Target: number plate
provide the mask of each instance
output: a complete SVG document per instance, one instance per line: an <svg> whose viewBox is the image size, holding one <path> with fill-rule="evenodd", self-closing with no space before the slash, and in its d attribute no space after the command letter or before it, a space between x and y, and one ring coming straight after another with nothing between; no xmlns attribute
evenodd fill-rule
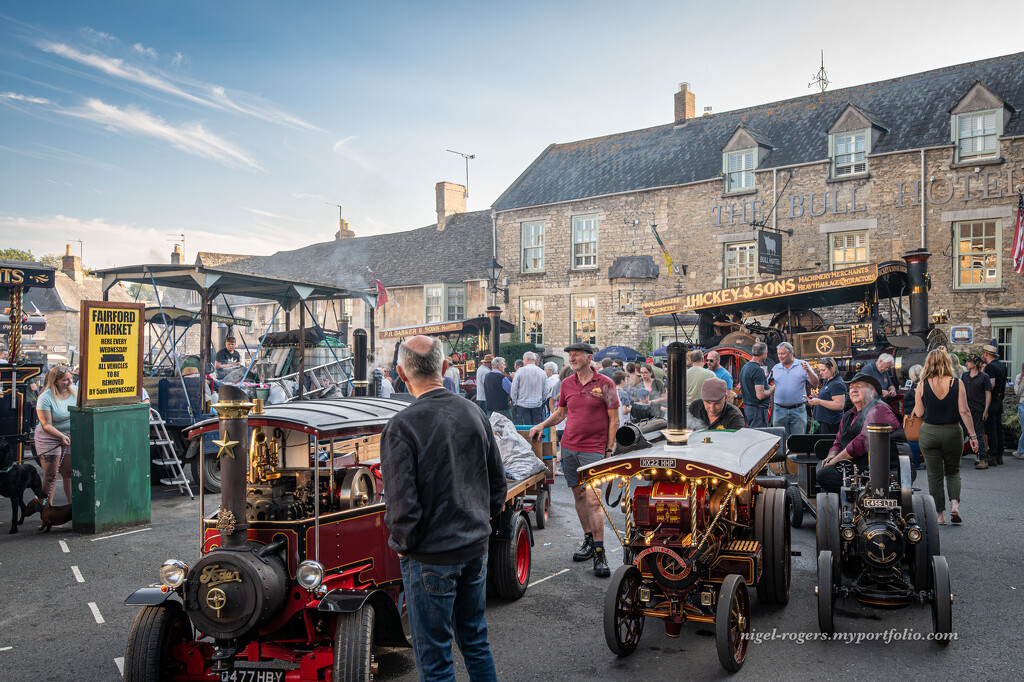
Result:
<svg viewBox="0 0 1024 682"><path fill-rule="evenodd" d="M233 670L221 673L220 682L284 682L286 670L265 668L239 668L237 664Z"/></svg>
<svg viewBox="0 0 1024 682"><path fill-rule="evenodd" d="M640 467L665 468L676 468L677 460L672 459L641 458Z"/></svg>
<svg viewBox="0 0 1024 682"><path fill-rule="evenodd" d="M867 509L881 509L898 508L898 501L894 499L884 498L865 498L863 501L863 507Z"/></svg>

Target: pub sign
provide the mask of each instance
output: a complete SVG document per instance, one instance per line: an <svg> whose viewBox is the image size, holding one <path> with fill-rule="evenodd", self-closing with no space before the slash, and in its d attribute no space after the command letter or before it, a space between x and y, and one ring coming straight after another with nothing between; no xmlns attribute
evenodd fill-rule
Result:
<svg viewBox="0 0 1024 682"><path fill-rule="evenodd" d="M782 267L781 234L764 230L757 230L757 236L758 246L757 250L758 264L758 273L781 275Z"/></svg>

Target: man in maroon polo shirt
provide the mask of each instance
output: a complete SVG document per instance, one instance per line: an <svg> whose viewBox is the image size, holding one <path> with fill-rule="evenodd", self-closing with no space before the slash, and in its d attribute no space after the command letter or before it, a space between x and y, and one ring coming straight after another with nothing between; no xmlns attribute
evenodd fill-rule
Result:
<svg viewBox="0 0 1024 682"><path fill-rule="evenodd" d="M607 578L610 574L603 542L604 520L601 505L593 490L580 484L577 469L594 463L609 455L615 442L615 433L619 423L618 414L619 402L616 388L612 380L596 371L592 364L593 348L585 343L576 343L565 348L574 373L562 381L556 410L545 420L532 428L529 435L531 440L539 440L545 428L554 426L567 418L566 426L561 441L563 470L567 484L573 492L576 510L585 535L582 547L573 556L573 561L584 561L593 558L595 576Z"/></svg>

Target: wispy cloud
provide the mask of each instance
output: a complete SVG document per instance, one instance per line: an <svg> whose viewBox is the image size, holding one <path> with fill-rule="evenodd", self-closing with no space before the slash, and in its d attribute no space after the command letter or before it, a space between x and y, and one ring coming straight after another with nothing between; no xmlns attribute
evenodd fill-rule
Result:
<svg viewBox="0 0 1024 682"><path fill-rule="evenodd" d="M321 131L321 129L279 109L257 97L243 93L230 93L222 86L200 82L188 82L157 73L150 69L127 63L124 59L110 56L94 51L85 51L69 44L49 41L41 41L36 44L43 51L98 70L111 77L123 80L203 106L253 117L276 124L296 128ZM133 47L136 53L156 57L156 51L137 42ZM181 53L175 53L172 64L178 65L185 59ZM193 94L190 90L201 93Z"/></svg>
<svg viewBox="0 0 1024 682"><path fill-rule="evenodd" d="M131 47L137 52L145 56L155 59L158 57L157 51L154 48L145 46L140 43L136 43Z"/></svg>
<svg viewBox="0 0 1024 682"><path fill-rule="evenodd" d="M246 211L256 215L295 222L309 223L310 221L292 216L282 215L259 209L248 207L241 207Z"/></svg>
<svg viewBox="0 0 1024 682"><path fill-rule="evenodd" d="M355 134L337 141L332 147L333 152L357 165L360 168L367 172L376 173L378 172L377 168L354 149L350 143L358 138Z"/></svg>
<svg viewBox="0 0 1024 682"><path fill-rule="evenodd" d="M66 150L39 144L42 151L31 149L18 149L0 145L0 150L18 155L50 161L57 161L63 164L70 162L77 163L105 170L118 171L123 171L123 168Z"/></svg>
<svg viewBox="0 0 1024 682"><path fill-rule="evenodd" d="M61 110L63 114L97 123L116 131L140 135L164 141L187 153L217 161L227 166L262 170L259 164L239 148L207 130L200 124L176 126L135 107L120 108L97 99L88 99L82 108Z"/></svg>
<svg viewBox="0 0 1024 682"><path fill-rule="evenodd" d="M82 27L79 31L82 35L90 39L101 42L113 42L117 39L110 34L87 27Z"/></svg>
<svg viewBox="0 0 1024 682"><path fill-rule="evenodd" d="M0 93L0 100L15 101L36 104L51 104L52 102L48 99L11 92Z"/></svg>
<svg viewBox="0 0 1024 682"><path fill-rule="evenodd" d="M292 197L298 199L312 199L326 202L327 200L326 196L319 194L313 194L297 192L292 193Z"/></svg>
<svg viewBox="0 0 1024 682"><path fill-rule="evenodd" d="M177 67L181 66L186 60L185 56L181 51L176 51L172 56L170 62L172 66Z"/></svg>

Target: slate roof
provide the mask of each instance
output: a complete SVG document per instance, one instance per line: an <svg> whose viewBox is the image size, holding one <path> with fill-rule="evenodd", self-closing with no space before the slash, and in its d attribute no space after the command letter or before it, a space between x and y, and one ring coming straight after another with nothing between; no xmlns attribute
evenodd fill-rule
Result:
<svg viewBox="0 0 1024 682"><path fill-rule="evenodd" d="M892 79L691 119L680 125L672 124L549 146L493 204L499 211L712 179L721 176L721 151L740 124L756 131L774 147L758 167L764 169L827 159L827 131L850 103L887 131L872 148L872 153L950 145L950 110L978 80L986 84L1014 110L1003 134L1007 136L1024 134L1024 52Z"/></svg>
<svg viewBox="0 0 1024 682"><path fill-rule="evenodd" d="M638 256L618 256L608 270L608 279L622 278L645 279L656 279L659 274L659 269L651 255L642 255Z"/></svg>
<svg viewBox="0 0 1024 682"><path fill-rule="evenodd" d="M85 277L81 280L74 280L58 269L54 282L55 286L49 289L39 288L30 288L24 294L24 309L28 312L34 312L33 304L43 313L52 312L79 312L81 301L86 300L98 301L103 299L102 280L92 277ZM134 300L123 286L116 286L110 289L109 300L117 302L130 302Z"/></svg>
<svg viewBox="0 0 1024 682"><path fill-rule="evenodd" d="M201 252L196 259L199 264L248 273L360 289L374 289L368 266L387 287L411 286L429 283L451 283L487 279L486 268L492 257L492 224L489 210L450 215L443 231L438 231L435 224L409 231L321 242L290 251L282 251L269 256L250 256Z"/></svg>

